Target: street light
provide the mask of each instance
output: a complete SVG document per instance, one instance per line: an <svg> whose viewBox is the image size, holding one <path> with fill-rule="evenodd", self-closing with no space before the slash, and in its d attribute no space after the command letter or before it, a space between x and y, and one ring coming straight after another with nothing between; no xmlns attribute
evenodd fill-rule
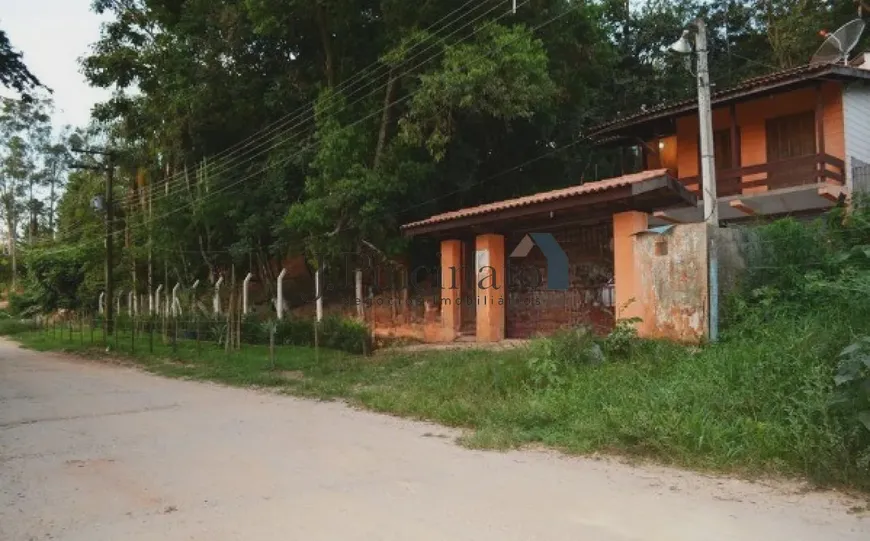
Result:
<svg viewBox="0 0 870 541"><path fill-rule="evenodd" d="M715 165L711 103L711 88L708 63L707 32L705 22L699 18L690 25L690 29L684 30L680 38L670 46L671 50L682 55L697 53L697 84L701 155L700 159L704 214L704 218L708 226L708 247L709 269L708 283L709 291L709 329L711 342L718 339L718 259L715 244L715 230L719 225L717 188ZM690 39L693 34L695 38L694 52Z"/></svg>

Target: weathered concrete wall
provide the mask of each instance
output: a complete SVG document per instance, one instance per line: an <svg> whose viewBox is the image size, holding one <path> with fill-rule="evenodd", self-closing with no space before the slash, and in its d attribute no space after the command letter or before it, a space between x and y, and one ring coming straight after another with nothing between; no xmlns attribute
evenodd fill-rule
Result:
<svg viewBox="0 0 870 541"><path fill-rule="evenodd" d="M652 338L665 338L685 342L700 342L706 338L708 331L708 300L707 273L708 257L706 224L677 225L664 234L642 233L635 237L635 260L639 286L639 298L635 299L643 321L637 326L640 336Z"/></svg>

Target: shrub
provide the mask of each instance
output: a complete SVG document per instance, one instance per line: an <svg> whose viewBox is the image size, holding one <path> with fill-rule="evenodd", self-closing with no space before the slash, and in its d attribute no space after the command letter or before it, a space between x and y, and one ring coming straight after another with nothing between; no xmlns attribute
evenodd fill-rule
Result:
<svg viewBox="0 0 870 541"><path fill-rule="evenodd" d="M858 464L870 469L870 337L865 336L843 349L839 354L837 371L834 377L835 390L832 396L831 403L832 410L844 419L846 427L846 444L858 458Z"/></svg>
<svg viewBox="0 0 870 541"><path fill-rule="evenodd" d="M604 349L607 354L615 357L626 358L631 355L638 341L638 334L636 324L641 322L641 318L631 318L619 320L612 331L604 340Z"/></svg>
<svg viewBox="0 0 870 541"><path fill-rule="evenodd" d="M0 335L5 336L11 336L38 329L35 322L31 320L25 320L2 318L0 321Z"/></svg>
<svg viewBox="0 0 870 541"><path fill-rule="evenodd" d="M324 318L319 327L319 345L325 347L356 354L366 354L372 351L372 344L371 333L366 325L355 320L334 316L329 316ZM315 331L313 319L287 318L277 323L275 342L279 344L305 346L314 346Z"/></svg>
<svg viewBox="0 0 870 541"><path fill-rule="evenodd" d="M548 338L537 340L530 345L530 353L528 364L531 381L535 387L548 387L557 386L565 382L569 369L577 366L601 364L605 360L601 346L597 342L595 336L587 329L582 327L562 331Z"/></svg>

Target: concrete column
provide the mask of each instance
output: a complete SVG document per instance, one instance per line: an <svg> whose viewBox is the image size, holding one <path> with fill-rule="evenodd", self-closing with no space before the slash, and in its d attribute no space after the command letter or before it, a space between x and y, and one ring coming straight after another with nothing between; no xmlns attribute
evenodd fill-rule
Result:
<svg viewBox="0 0 870 541"><path fill-rule="evenodd" d="M613 218L614 265L615 313L617 320L628 319L636 317L643 318L644 310L642 303L643 296L640 287L640 277L636 269L635 245L636 239L635 235L648 229L648 214L641 212L632 211L615 214Z"/></svg>
<svg viewBox="0 0 870 541"><path fill-rule="evenodd" d="M441 304L440 308L441 320L441 330L440 337L442 341L454 341L459 334L462 322L461 311L462 290L461 292L462 276L461 259L462 251L462 242L458 240L446 240L441 242L440 264L441 268Z"/></svg>
<svg viewBox="0 0 870 541"><path fill-rule="evenodd" d="M483 234L476 237L475 269L477 298L476 337L477 342L497 342L505 339L506 285L507 281L504 236L496 234Z"/></svg>

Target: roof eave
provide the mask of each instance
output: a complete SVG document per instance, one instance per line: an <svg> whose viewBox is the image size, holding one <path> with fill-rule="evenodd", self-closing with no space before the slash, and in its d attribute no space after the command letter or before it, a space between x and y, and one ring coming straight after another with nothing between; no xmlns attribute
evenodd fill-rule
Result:
<svg viewBox="0 0 870 541"><path fill-rule="evenodd" d="M814 80L833 76L839 79L852 80L870 80L870 70L838 65L830 65L825 68L802 77L788 78L761 86L725 91L720 95L712 98L712 106L726 104L756 95L763 94L809 83ZM590 132L589 137L593 139L597 139L602 136L607 136L628 128L696 112L697 108L697 100L688 100L677 103L672 107L642 115L627 118L623 121L618 120Z"/></svg>

